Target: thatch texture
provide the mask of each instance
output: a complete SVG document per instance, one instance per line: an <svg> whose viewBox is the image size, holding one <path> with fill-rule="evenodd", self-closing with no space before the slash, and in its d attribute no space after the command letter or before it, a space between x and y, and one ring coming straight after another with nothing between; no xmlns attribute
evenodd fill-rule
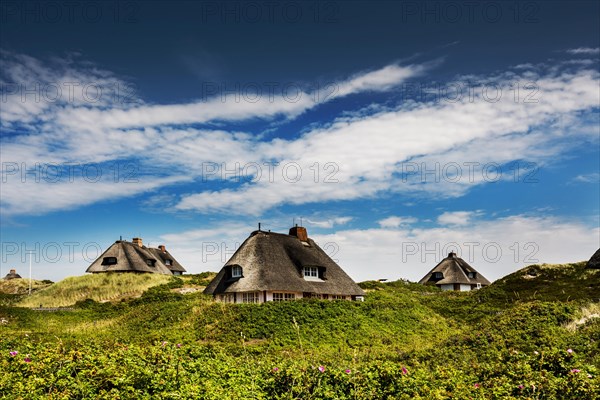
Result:
<svg viewBox="0 0 600 400"><path fill-rule="evenodd" d="M308 238L304 241L292 235L260 231L254 231L227 262L215 278L207 287L204 292L213 295L240 292L271 291L285 291L321 294L355 296L363 296L364 292L312 239ZM318 267L320 280L306 280L303 275L303 267ZM232 277L232 266L240 266L242 270L242 277L236 278Z"/></svg>
<svg viewBox="0 0 600 400"><path fill-rule="evenodd" d="M491 284L486 278L479 273L463 259L457 257L455 253L451 253L445 258L423 277L419 282L421 284L434 283L438 286L450 284L463 284L487 286ZM434 276L436 272L441 273L443 278L439 279ZM474 273L475 277L469 278L469 273Z"/></svg>
<svg viewBox="0 0 600 400"><path fill-rule="evenodd" d="M600 249L598 249L592 256L586 265L587 268L600 269Z"/></svg>
<svg viewBox="0 0 600 400"><path fill-rule="evenodd" d="M18 279L22 279L22 278L18 273L17 275L16 270L12 269L11 269L8 274L4 277L5 280Z"/></svg>
<svg viewBox="0 0 600 400"><path fill-rule="evenodd" d="M91 273L112 272L135 272L154 273L171 275L175 271L185 272L185 270L168 252L162 252L161 250L150 248L122 240L118 240L112 245L97 259L90 265L86 271ZM165 265L165 259L170 259L174 262L172 266Z"/></svg>

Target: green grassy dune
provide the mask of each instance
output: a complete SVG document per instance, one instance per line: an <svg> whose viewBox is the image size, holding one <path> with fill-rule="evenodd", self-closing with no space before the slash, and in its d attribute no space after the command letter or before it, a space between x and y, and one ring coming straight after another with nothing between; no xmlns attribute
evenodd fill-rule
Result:
<svg viewBox="0 0 600 400"><path fill-rule="evenodd" d="M600 398L600 324L597 286L600 280L600 270L586 270L581 262L556 266L529 266L475 293L442 292L437 289L403 281L360 283L367 292L366 302L304 300L292 302L238 305L217 303L199 291L211 278L209 273L181 278L167 277L167 282L150 287L138 298L124 300L113 290L116 301L101 303L93 300L79 301L72 311L42 312L20 307L0 307L0 385L0 398L171 399L590 399ZM77 287L69 280L61 286Z"/></svg>

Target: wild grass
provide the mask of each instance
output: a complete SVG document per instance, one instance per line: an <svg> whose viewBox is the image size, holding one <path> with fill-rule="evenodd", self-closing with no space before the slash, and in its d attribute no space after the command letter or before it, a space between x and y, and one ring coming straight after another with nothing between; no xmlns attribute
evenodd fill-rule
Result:
<svg viewBox="0 0 600 400"><path fill-rule="evenodd" d="M28 292L30 279L12 279L8 280L0 279L0 293L9 294L24 294ZM49 281L45 281L31 280L32 291L36 291L47 287L53 284Z"/></svg>
<svg viewBox="0 0 600 400"><path fill-rule="evenodd" d="M64 307L73 305L79 301L90 299L99 302L103 302L138 297L151 287L168 283L173 278L167 275L153 274L107 274L92 274L75 277L70 277L65 279L22 299L16 305L22 307Z"/></svg>
<svg viewBox="0 0 600 400"><path fill-rule="evenodd" d="M575 319L566 324L565 327L568 331L574 332L581 326L585 324L589 321L596 318L600 318L600 303L590 303L589 305L582 307L580 312Z"/></svg>

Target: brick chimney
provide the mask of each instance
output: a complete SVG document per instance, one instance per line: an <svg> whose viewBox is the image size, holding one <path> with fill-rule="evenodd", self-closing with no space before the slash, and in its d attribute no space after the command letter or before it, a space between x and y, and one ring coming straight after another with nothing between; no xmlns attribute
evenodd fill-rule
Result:
<svg viewBox="0 0 600 400"><path fill-rule="evenodd" d="M139 247L143 247L142 238L133 238L132 241L132 243L139 246Z"/></svg>
<svg viewBox="0 0 600 400"><path fill-rule="evenodd" d="M159 250L163 253L166 253L166 249L165 245L160 245L158 246Z"/></svg>
<svg viewBox="0 0 600 400"><path fill-rule="evenodd" d="M456 258L456 253L452 252L451 251L448 255L448 258Z"/></svg>
<svg viewBox="0 0 600 400"><path fill-rule="evenodd" d="M16 274L16 270L14 269L10 269L10 270L9 274L14 275Z"/></svg>
<svg viewBox="0 0 600 400"><path fill-rule="evenodd" d="M300 227L296 225L289 230L289 235L294 236L296 236L299 240L304 241L308 241L307 231L305 227Z"/></svg>

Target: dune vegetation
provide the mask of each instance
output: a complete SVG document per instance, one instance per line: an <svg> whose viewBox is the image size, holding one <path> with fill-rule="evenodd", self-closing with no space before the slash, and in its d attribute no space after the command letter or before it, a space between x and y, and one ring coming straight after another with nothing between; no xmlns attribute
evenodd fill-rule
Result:
<svg viewBox="0 0 600 400"><path fill-rule="evenodd" d="M139 298L102 303L92 300L79 301L72 310L47 312L12 306L0 308L0 398L13 399L330 399L600 399L600 318L592 317L598 310L597 291L587 290L600 282L600 270L588 271L582 263L536 268L536 279L527 278L530 266L477 292L446 292L405 281L360 283L367 293L365 302L307 300L261 304L218 304L195 288L201 288L209 278L208 274L167 279L166 283L149 288ZM574 295L562 294L565 286Z"/></svg>
<svg viewBox="0 0 600 400"><path fill-rule="evenodd" d="M30 296L24 297L17 305L23 307L57 307L73 306L76 302L88 299L100 302L113 301L138 297L150 287L167 283L172 277L159 274L120 274L110 273L108 274L88 274L83 276L71 277L65 279L36 292Z"/></svg>

